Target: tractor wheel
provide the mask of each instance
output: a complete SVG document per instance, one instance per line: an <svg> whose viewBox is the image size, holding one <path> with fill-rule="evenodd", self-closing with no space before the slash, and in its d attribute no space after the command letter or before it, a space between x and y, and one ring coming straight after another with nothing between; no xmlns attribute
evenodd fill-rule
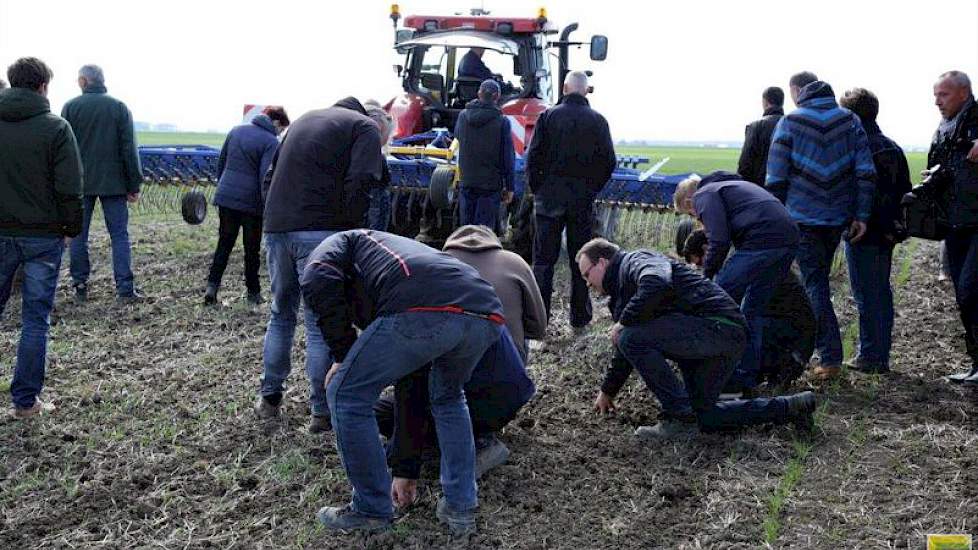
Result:
<svg viewBox="0 0 978 550"><path fill-rule="evenodd" d="M206 217L207 209L207 200L205 195L201 191L193 190L184 194L181 203L181 211L183 219L190 225L198 225L202 223Z"/></svg>
<svg viewBox="0 0 978 550"><path fill-rule="evenodd" d="M431 205L437 209L442 210L449 210L453 208L455 197L455 190L453 185L455 176L455 171L451 166L437 166L431 176L429 186L429 194Z"/></svg>

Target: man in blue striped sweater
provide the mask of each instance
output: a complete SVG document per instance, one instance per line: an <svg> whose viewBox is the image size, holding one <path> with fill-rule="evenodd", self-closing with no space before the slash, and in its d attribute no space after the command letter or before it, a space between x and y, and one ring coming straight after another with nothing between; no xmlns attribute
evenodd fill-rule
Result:
<svg viewBox="0 0 978 550"><path fill-rule="evenodd" d="M789 81L791 95L798 109L781 119L774 133L768 160L766 188L785 204L791 216L799 226L800 236L797 259L817 320L817 350L820 361L814 372L815 378L828 379L839 374L842 358L842 342L837 320L831 301L829 278L833 257L844 234L848 242L858 242L866 232L866 223L871 213L874 189L875 171L867 136L858 118L851 112L838 106L832 88L809 71L795 74Z"/></svg>

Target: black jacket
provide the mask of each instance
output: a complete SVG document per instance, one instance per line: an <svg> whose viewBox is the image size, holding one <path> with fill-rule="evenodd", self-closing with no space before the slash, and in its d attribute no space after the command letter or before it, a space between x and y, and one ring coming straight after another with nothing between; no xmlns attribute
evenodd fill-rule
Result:
<svg viewBox="0 0 978 550"><path fill-rule="evenodd" d="M362 226L368 203L368 188L381 179L383 162L378 126L365 115L365 110L355 98L349 97L329 108L308 112L295 121L290 127L283 142L273 157L272 166L263 182L264 214L264 231L270 233L301 231L344 230Z"/></svg>
<svg viewBox="0 0 978 550"><path fill-rule="evenodd" d="M45 237L76 236L82 229L82 176L83 170L75 137L68 122L62 118L51 113L48 100L36 92L21 88L11 88L0 91L0 236Z"/></svg>
<svg viewBox="0 0 978 550"><path fill-rule="evenodd" d="M773 134L778 122L784 114L782 107L772 107L764 111L762 118L748 124L745 129L745 138L739 159L737 172L746 180L764 186L766 175L768 154Z"/></svg>
<svg viewBox="0 0 978 550"><path fill-rule="evenodd" d="M305 303L318 316L320 328L336 362L342 362L356 339L355 325L363 330L377 317L415 310L433 310L482 315L501 325L504 321L501 304L492 286L481 278L475 269L449 255L414 240L382 232L366 230L351 230L337 233L324 240L310 255L301 278L301 286Z"/></svg>
<svg viewBox="0 0 978 550"><path fill-rule="evenodd" d="M536 123L527 156L527 172L529 185L534 194L547 193L544 184L549 180L571 179L583 181L592 193L598 193L610 178L617 162L613 142L607 122L603 116L590 108L586 98L578 94L568 94L561 99L560 103L541 114Z"/></svg>
<svg viewBox="0 0 978 550"><path fill-rule="evenodd" d="M860 243L876 245L885 244L892 244L905 238L905 231L899 221L901 217L900 206L903 195L911 191L911 184L908 165L904 152L896 143L884 135L875 121L863 122L872 154L877 177L872 212L868 225L866 234Z"/></svg>
<svg viewBox="0 0 978 550"><path fill-rule="evenodd" d="M948 214L948 223L953 227L978 227L978 163L968 161L966 157L978 136L978 105L973 97L966 105L956 128L950 135L943 139L936 132L928 154L928 168L940 164L942 169L924 186L924 193L934 195Z"/></svg>
<svg viewBox="0 0 978 550"><path fill-rule="evenodd" d="M460 115L455 128L455 137L460 141L459 164L461 171L461 186L465 188L486 191L512 191L514 187L514 175L515 153L511 136L510 122L495 105L485 103L480 100L472 100Z"/></svg>
<svg viewBox="0 0 978 550"><path fill-rule="evenodd" d="M619 252L612 259L605 273L602 285L610 297L609 306L613 319L624 326L632 326L672 313L716 319L739 325L746 330L746 322L736 303L716 284L685 263L648 250L638 250L631 252ZM616 395L632 370L631 366L617 351L600 389L610 396Z"/></svg>

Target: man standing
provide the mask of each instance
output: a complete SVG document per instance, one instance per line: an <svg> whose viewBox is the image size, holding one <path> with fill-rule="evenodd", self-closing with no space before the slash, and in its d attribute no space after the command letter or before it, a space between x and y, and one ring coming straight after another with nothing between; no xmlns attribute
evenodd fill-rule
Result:
<svg viewBox="0 0 978 550"><path fill-rule="evenodd" d="M39 399L44 379L50 313L53 307L61 260L66 240L78 234L82 225L82 168L75 137L66 121L52 114L46 97L52 72L40 59L22 57L7 69L12 88L0 91L0 314L9 300L14 274L20 266L24 268L22 327L15 368L10 387L14 418L27 418L55 408Z"/></svg>
<svg viewBox="0 0 978 550"><path fill-rule="evenodd" d="M591 303L585 283L574 259L581 247L592 237L593 205L595 197L611 176L617 162L608 124L603 116L591 109L586 98L589 86L586 73L576 71L568 74L564 86L564 95L558 105L542 113L538 119L527 155L527 174L529 186L533 192L536 223L533 256L533 270L550 318L554 270L561 248L561 235L566 227L571 277L570 325L576 330L583 329L592 319Z"/></svg>
<svg viewBox="0 0 978 550"><path fill-rule="evenodd" d="M639 428L635 435L642 439L667 439L693 432L697 425L701 431L716 431L763 423L794 424L802 431L813 429L814 393L804 392L793 396L717 402L717 398L740 359L746 340L745 322L735 302L718 286L681 261L647 250L624 252L612 243L597 237L583 246L576 258L583 277L591 288L610 297L609 308L615 321L610 337L618 355L595 401L595 409L604 413L614 410L613 396L621 387L634 367L663 406L663 419L656 426ZM685 381L685 388L675 374L666 359L676 362Z"/></svg>
<svg viewBox="0 0 978 550"><path fill-rule="evenodd" d="M291 370L292 345L300 300L299 281L310 253L326 238L334 232L363 226L368 206L368 189L381 177L382 163L380 131L357 99L348 96L330 108L310 111L291 124L286 136L273 158L271 168L263 183L265 205L263 226L272 294L271 313L264 341L263 357L264 373L255 412L263 419L279 416L285 382ZM318 328L318 316L307 306L304 310L306 334L306 369L310 385L311 433L328 431L330 424L324 383L330 352Z"/></svg>
<svg viewBox="0 0 978 550"><path fill-rule="evenodd" d="M863 237L872 207L875 172L866 134L858 118L849 111L838 106L832 88L808 71L790 77L790 93L798 109L782 118L777 125L770 150L766 178L766 188L785 204L791 216L799 226L800 240L797 256L804 284L812 302L818 324L816 348L821 361L812 374L818 379L828 379L839 375L843 351L838 321L832 305L829 278L834 254L844 234L849 242L857 242Z"/></svg>
<svg viewBox="0 0 978 550"><path fill-rule="evenodd" d="M499 84L492 80L484 80L480 86L477 99L470 102L460 115L455 128L455 136L459 141L459 166L461 173L459 214L461 225L483 225L498 232L500 203L508 204L513 198L515 153L512 140L509 120L503 116L497 105L500 94Z"/></svg>
<svg viewBox="0 0 978 550"><path fill-rule="evenodd" d="M972 362L971 371L949 376L951 382L978 385L978 110L969 77L961 71L950 71L941 75L934 87L935 103L941 112L942 120L934 136L928 156L928 167L941 166L913 194L934 197L942 206L948 217L947 221L951 229L945 240L951 278L954 284L956 300L965 333L966 348Z"/></svg>
<svg viewBox="0 0 978 550"><path fill-rule="evenodd" d="M437 515L456 536L474 533L477 496L473 431L462 388L485 351L500 338L503 323L502 306L491 285L479 277L475 269L454 258L411 239L369 230L342 231L328 238L312 252L302 278L302 293L310 309L317 315L322 332L335 358L325 380L338 450L354 491L352 503L342 507L323 507L317 517L328 529L377 531L389 528L393 517L392 484L372 407L383 389L431 363L429 383L431 409L441 452L441 477L444 494L437 507ZM358 338L354 325L364 330Z"/></svg>
<svg viewBox="0 0 978 550"><path fill-rule="evenodd" d="M78 142L84 167L84 220L81 234L70 245L70 269L77 300L86 301L88 294L88 281L91 269L88 250L88 235L96 201L100 201L112 248L113 272L117 297L122 301L131 301L143 298L134 285L128 227L128 203L134 203L138 200L142 178L131 113L124 103L107 94L102 69L96 65L85 65L79 71L78 84L83 94L71 100L63 108L62 115L71 125Z"/></svg>
<svg viewBox="0 0 978 550"><path fill-rule="evenodd" d="M888 373L894 313L893 298L890 278L893 247L905 238L905 232L900 223L900 203L903 196L911 190L908 164L902 149L882 133L876 121L879 109L879 100L870 90L855 88L844 92L839 104L858 116L867 135L877 176L871 217L868 221L866 235L858 242L846 242L845 249L852 293L859 312L859 347L852 368L857 371L868 373Z"/></svg>
<svg viewBox="0 0 978 550"><path fill-rule="evenodd" d="M762 94L762 104L763 114L762 118L751 123L746 126L744 143L739 159L737 172L746 180L763 186L765 182L768 156L772 137L776 126L784 114L783 108L784 98L783 90L778 87L767 87Z"/></svg>

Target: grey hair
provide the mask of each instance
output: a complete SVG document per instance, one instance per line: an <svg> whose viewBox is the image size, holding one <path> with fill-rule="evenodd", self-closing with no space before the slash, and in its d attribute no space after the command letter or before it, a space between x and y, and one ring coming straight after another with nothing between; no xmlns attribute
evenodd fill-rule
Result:
<svg viewBox="0 0 978 550"><path fill-rule="evenodd" d="M582 71L573 71L568 73L565 80L565 85L569 93L577 93L583 95L587 93L588 87L588 79L587 74Z"/></svg>
<svg viewBox="0 0 978 550"><path fill-rule="evenodd" d="M961 87L965 88L970 92L972 89L972 85L970 79L966 73L956 70L951 70L940 75L939 80L948 80L957 87Z"/></svg>
<svg viewBox="0 0 978 550"><path fill-rule="evenodd" d="M98 85L104 85L104 74L102 68L97 65L91 64L83 65L79 70L79 76L85 78L89 84Z"/></svg>
<svg viewBox="0 0 978 550"><path fill-rule="evenodd" d="M381 134L381 140L382 144L386 144L393 129L393 119L390 114L379 107L371 106L366 109L367 116L373 120L379 127Z"/></svg>

